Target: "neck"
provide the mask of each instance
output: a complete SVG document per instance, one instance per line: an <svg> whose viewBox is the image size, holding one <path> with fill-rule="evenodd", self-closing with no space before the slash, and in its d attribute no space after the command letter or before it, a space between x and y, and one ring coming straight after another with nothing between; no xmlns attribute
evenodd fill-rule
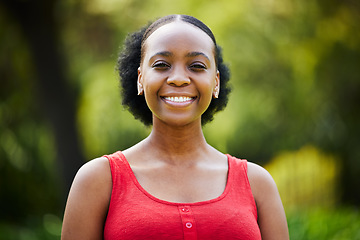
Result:
<svg viewBox="0 0 360 240"><path fill-rule="evenodd" d="M209 150L209 146L206 141L202 131L201 124L201 120L194 122L188 125L179 127L180 126L170 126L160 121L154 121L152 132L150 134L143 142L148 148L146 149L151 149L158 156L166 160L175 164L178 162L182 162L196 158L196 156L200 156L205 153Z"/></svg>

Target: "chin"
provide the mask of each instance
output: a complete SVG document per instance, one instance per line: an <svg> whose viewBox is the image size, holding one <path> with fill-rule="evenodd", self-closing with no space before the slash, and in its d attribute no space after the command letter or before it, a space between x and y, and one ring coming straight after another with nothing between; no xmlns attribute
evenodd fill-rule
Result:
<svg viewBox="0 0 360 240"><path fill-rule="evenodd" d="M173 117L175 118L158 119L161 123L169 126L178 127L182 127L199 124L201 125L201 118L195 119L182 118L178 117ZM156 121L155 118L154 120Z"/></svg>

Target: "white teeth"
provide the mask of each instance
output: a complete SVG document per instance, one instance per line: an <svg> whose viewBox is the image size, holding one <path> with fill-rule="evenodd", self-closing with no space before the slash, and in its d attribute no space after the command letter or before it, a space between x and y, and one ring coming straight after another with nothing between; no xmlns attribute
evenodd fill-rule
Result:
<svg viewBox="0 0 360 240"><path fill-rule="evenodd" d="M184 97L180 96L182 97L165 97L166 100L174 102L184 102L192 100L192 98L190 97Z"/></svg>

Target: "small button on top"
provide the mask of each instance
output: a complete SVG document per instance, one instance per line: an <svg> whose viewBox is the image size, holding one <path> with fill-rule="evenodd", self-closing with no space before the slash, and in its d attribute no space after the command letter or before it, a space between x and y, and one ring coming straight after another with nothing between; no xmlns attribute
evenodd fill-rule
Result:
<svg viewBox="0 0 360 240"><path fill-rule="evenodd" d="M192 224L193 223L187 222L185 226L188 228L192 228Z"/></svg>

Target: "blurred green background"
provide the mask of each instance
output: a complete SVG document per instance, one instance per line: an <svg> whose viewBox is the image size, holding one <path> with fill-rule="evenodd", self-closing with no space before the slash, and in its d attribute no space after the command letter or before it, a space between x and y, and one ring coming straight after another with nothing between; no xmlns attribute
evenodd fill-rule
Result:
<svg viewBox="0 0 360 240"><path fill-rule="evenodd" d="M2 0L0 6L0 239L59 239L63 212L68 190L78 168L87 160L128 147L147 136L150 130L137 121L122 107L115 68L117 56L127 34L160 16L176 13L192 15L205 22L213 31L223 49L224 57L232 72L231 82L233 89L227 109L216 115L215 120L204 128L208 142L220 150L262 165L272 174L277 184L286 210L291 239L360 239L360 110L360 2L353 0L257 0L199 1L141 0Z"/></svg>

